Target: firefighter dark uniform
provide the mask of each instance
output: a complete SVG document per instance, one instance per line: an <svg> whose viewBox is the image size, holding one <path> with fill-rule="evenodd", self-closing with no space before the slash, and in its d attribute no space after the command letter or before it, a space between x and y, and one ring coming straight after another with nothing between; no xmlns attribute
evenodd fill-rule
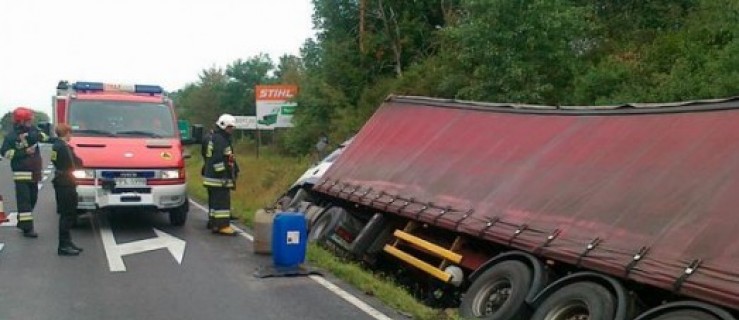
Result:
<svg viewBox="0 0 739 320"><path fill-rule="evenodd" d="M215 232L228 235L236 234L230 226L229 219L231 215L230 193L235 187L235 182L239 169L234 159L233 149L231 141L231 134L225 129L229 126L233 126L232 122L229 117L223 117L229 115L225 115L219 118L218 126L211 135L206 147L205 154L205 166L203 174L203 184L207 189L208 193L209 213L209 221L208 226Z"/></svg>
<svg viewBox="0 0 739 320"><path fill-rule="evenodd" d="M76 189L77 184L72 172L77 168L82 168L82 162L80 158L75 155L71 146L65 141L61 139L57 139L54 143L52 148L51 159L55 167L55 175L52 182L54 186L57 206L57 212L59 215L59 242L58 253L61 255L76 255L83 250L72 243L70 230L74 224L77 216L78 195Z"/></svg>
<svg viewBox="0 0 739 320"><path fill-rule="evenodd" d="M15 187L18 216L18 222L17 227L22 230L24 236L33 238L37 237L34 227L33 217L32 213L38 198L38 183L41 178L42 159L39 150L38 143L49 141L48 136L33 126L28 126L23 122L32 120L33 114L31 110L19 108L14 111L14 130L5 137L0 152L5 158L10 159Z"/></svg>

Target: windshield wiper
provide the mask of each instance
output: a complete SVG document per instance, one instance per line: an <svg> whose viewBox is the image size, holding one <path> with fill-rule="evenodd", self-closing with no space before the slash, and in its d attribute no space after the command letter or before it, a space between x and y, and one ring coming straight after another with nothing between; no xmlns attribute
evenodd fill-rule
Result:
<svg viewBox="0 0 739 320"><path fill-rule="evenodd" d="M113 133L105 130L93 129L76 129L72 131L74 132L72 133L79 134L94 134L108 136L113 137L116 135Z"/></svg>
<svg viewBox="0 0 739 320"><path fill-rule="evenodd" d="M141 135L154 138L161 138L162 136L158 134L149 131L135 130L131 130L127 131L120 131L116 132L116 134L121 135L121 134L126 135Z"/></svg>

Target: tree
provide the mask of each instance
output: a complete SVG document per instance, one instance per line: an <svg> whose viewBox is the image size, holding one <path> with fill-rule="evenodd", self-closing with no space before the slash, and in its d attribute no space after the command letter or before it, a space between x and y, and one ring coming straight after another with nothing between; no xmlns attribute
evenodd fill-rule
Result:
<svg viewBox="0 0 739 320"><path fill-rule="evenodd" d="M228 83L225 89L224 96L224 111L237 115L256 115L255 89L256 85L274 83L274 78L269 74L275 69L274 64L271 59L267 54L260 54L245 60L238 59L227 67L225 73L228 78Z"/></svg>
<svg viewBox="0 0 739 320"><path fill-rule="evenodd" d="M11 132L9 131L13 129L13 116L12 111L4 114L0 120L0 126L5 133ZM46 113L34 110L34 125L38 125L40 123L48 123L50 120L49 116Z"/></svg>
<svg viewBox="0 0 739 320"><path fill-rule="evenodd" d="M177 92L178 112L210 122L218 112L228 111L237 114L254 114L253 86L267 83L296 83L300 86L293 129L284 136L285 147L293 154L307 153L321 132L328 132L332 141L341 141L360 128L389 93L502 102L591 105L643 101L683 100L736 95L739 89L739 2L732 0L595 0L423 0L403 1L381 0L313 0L315 37L304 42L299 57L281 56L275 65L265 54L237 60L225 68L205 70L199 81Z"/></svg>
<svg viewBox="0 0 739 320"><path fill-rule="evenodd" d="M279 62L275 71L274 76L279 83L288 84L299 84L301 75L304 73L304 68L301 60L299 57L291 55L284 55L280 57Z"/></svg>

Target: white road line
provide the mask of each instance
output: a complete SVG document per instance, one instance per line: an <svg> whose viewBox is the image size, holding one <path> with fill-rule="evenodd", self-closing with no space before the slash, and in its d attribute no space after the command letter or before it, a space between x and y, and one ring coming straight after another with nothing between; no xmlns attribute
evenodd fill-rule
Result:
<svg viewBox="0 0 739 320"><path fill-rule="evenodd" d="M102 217L99 221L100 227L99 234L100 232L101 239L105 248L106 257L108 261L109 268L111 272L126 271L126 268L121 255L118 251L118 247L115 239L106 217Z"/></svg>
<svg viewBox="0 0 739 320"><path fill-rule="evenodd" d="M40 191L43 187L44 182L48 179L51 173L51 170L44 170L43 176L41 180L37 185L38 190ZM49 167L53 167L51 164Z"/></svg>
<svg viewBox="0 0 739 320"><path fill-rule="evenodd" d="M380 320L392 320L392 319L355 296L342 289L320 276L315 275L311 275L308 277L338 296L374 318ZM249 234L237 227L232 225L239 233L241 235L253 243L253 236ZM203 211L207 213L208 209L202 205L191 199L190 202L191 203Z"/></svg>
<svg viewBox="0 0 739 320"><path fill-rule="evenodd" d="M366 313L372 317L376 319L383 320L392 320L392 319L376 309L372 307L366 303L355 296L347 292L320 276L314 275L310 275L309 277L332 292L345 300Z"/></svg>
<svg viewBox="0 0 739 320"><path fill-rule="evenodd" d="M0 251L2 251L5 245L4 243L0 243Z"/></svg>

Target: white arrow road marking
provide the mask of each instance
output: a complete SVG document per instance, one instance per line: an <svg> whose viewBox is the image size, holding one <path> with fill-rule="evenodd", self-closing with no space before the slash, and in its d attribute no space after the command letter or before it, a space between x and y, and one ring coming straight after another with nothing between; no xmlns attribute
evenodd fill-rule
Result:
<svg viewBox="0 0 739 320"><path fill-rule="evenodd" d="M180 239L155 228L153 229L157 236L153 238L129 242L122 244L117 244L106 217L102 216L100 219L100 233L111 272L123 272L127 270L123 261L123 256L166 248L172 255L179 265L181 264L184 256L186 242Z"/></svg>
<svg viewBox="0 0 739 320"><path fill-rule="evenodd" d="M17 226L17 212L7 213L7 219L9 220L8 222L0 223L0 227L13 227Z"/></svg>

